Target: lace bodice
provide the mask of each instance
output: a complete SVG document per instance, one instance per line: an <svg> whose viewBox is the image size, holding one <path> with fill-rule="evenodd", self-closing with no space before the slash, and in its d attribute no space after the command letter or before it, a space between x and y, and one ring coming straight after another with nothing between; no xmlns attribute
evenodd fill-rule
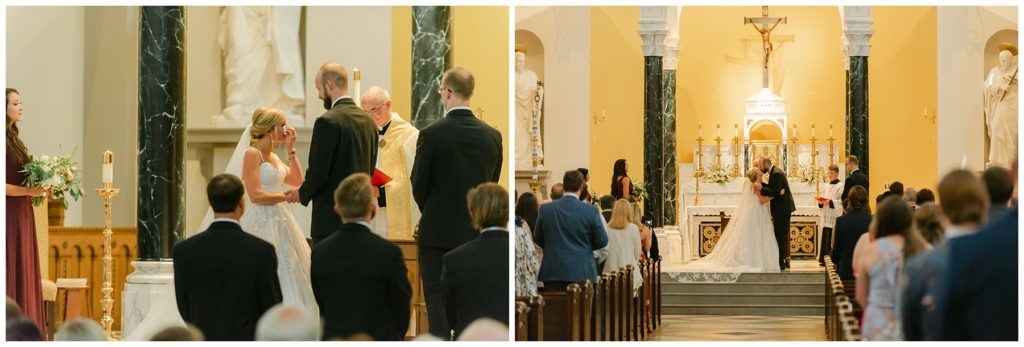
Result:
<svg viewBox="0 0 1024 347"><path fill-rule="evenodd" d="M285 171L280 165L276 165L267 160L263 159L261 152L260 154L261 160L263 160L259 167L260 185L261 189L268 192L277 193L283 192L285 191L284 187Z"/></svg>

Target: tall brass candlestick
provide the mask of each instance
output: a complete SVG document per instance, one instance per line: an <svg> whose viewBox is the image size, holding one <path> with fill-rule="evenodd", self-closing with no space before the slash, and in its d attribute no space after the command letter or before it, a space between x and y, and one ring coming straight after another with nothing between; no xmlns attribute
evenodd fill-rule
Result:
<svg viewBox="0 0 1024 347"><path fill-rule="evenodd" d="M739 138L734 135L733 142L733 148L734 164L733 168L732 177L740 177L739 160Z"/></svg>
<svg viewBox="0 0 1024 347"><path fill-rule="evenodd" d="M113 320L111 314L114 302L112 295L113 289L112 282L112 199L120 190L113 188L113 182L104 182L102 188L96 189L96 191L104 200L104 217L105 227L103 233L103 280L102 289L103 297L101 304L103 315L100 323L107 335L108 339L116 339L112 329ZM103 156L103 164L112 166L114 159L112 152L106 151Z"/></svg>
<svg viewBox="0 0 1024 347"><path fill-rule="evenodd" d="M716 142L716 164L720 169L722 165L721 162L721 144L722 138L718 135L715 140Z"/></svg>
<svg viewBox="0 0 1024 347"><path fill-rule="evenodd" d="M702 166L702 159L703 155L702 146L704 139L699 135L697 139L698 144L697 159L697 167L695 173L696 182L695 185L695 193L694 206L700 206L701 202L700 195L700 190L699 190L701 178L704 172Z"/></svg>
<svg viewBox="0 0 1024 347"><path fill-rule="evenodd" d="M798 157L797 143L798 143L796 136L790 138L789 143L789 156L791 157L790 170L789 176L795 177L797 173ZM794 129L794 135L796 132L794 127Z"/></svg>
<svg viewBox="0 0 1024 347"><path fill-rule="evenodd" d="M815 191L815 195L816 197L820 196L820 179L817 178L818 170L816 164L816 157L818 156L819 152L816 146L816 138L813 134L813 122L812 124L812 137L810 138L811 148L811 173L814 177L816 190Z"/></svg>

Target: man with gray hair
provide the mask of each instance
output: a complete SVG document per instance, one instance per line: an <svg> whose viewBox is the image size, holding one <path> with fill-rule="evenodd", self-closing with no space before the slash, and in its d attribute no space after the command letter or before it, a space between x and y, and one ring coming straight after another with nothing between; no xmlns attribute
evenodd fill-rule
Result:
<svg viewBox="0 0 1024 347"><path fill-rule="evenodd" d="M314 311L302 306L278 304L266 312L260 319L257 325L256 336L256 341L318 341L322 334L322 327L320 319Z"/></svg>
<svg viewBox="0 0 1024 347"><path fill-rule="evenodd" d="M108 341L105 331L97 322L87 318L78 318L65 323L58 329L54 335L54 341Z"/></svg>
<svg viewBox="0 0 1024 347"><path fill-rule="evenodd" d="M376 168L387 174L393 180L382 187L378 187L378 211L373 223L373 232L383 237L408 239L412 238L412 229L419 222L420 212L412 196L411 184L409 179L414 161L419 130L391 110L392 104L390 95L386 89L378 86L373 86L362 93L361 107L374 119L379 135Z"/></svg>

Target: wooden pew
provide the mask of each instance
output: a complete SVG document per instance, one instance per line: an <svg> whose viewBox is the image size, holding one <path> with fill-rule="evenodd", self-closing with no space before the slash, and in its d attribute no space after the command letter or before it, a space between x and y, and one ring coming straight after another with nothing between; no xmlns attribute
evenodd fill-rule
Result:
<svg viewBox="0 0 1024 347"><path fill-rule="evenodd" d="M633 295L634 291L632 278L633 272L633 268L630 264L625 267L625 273L622 279L623 285L625 289L623 293L622 301L624 308L624 341L630 341L634 339L635 327L636 326L634 312L635 313Z"/></svg>
<svg viewBox="0 0 1024 347"><path fill-rule="evenodd" d="M584 281L580 287L580 299L577 308L580 317L579 322L579 330L580 332L579 341L591 341L591 320L594 298L594 288L589 279Z"/></svg>
<svg viewBox="0 0 1024 347"><path fill-rule="evenodd" d="M606 290L605 286L606 278L603 274L598 277L594 287L591 307L590 318L588 322L590 331L589 338L587 341L602 341L602 333L603 300Z"/></svg>
<svg viewBox="0 0 1024 347"><path fill-rule="evenodd" d="M526 303L522 301L516 300L515 305L515 341L527 341L528 318L530 309Z"/></svg>
<svg viewBox="0 0 1024 347"><path fill-rule="evenodd" d="M603 286L602 295L598 298L601 302L601 309L600 316L601 326L599 334L599 341L614 341L614 323L613 318L615 310L614 300L616 288L617 276L614 272L607 272L602 274Z"/></svg>
<svg viewBox="0 0 1024 347"><path fill-rule="evenodd" d="M515 300L525 303L529 309L528 313L526 329L526 341L543 341L544 311L545 302L542 296L517 296Z"/></svg>
<svg viewBox="0 0 1024 347"><path fill-rule="evenodd" d="M580 303L580 294L581 290L578 284L573 283L563 292L555 292L547 291L541 292L545 303L544 317L543 340L548 341L580 341L580 310L577 308Z"/></svg>

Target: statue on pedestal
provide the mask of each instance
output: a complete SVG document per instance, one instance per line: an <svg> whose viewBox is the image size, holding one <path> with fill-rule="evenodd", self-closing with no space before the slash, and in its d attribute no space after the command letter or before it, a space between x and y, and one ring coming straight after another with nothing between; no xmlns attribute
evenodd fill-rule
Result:
<svg viewBox="0 0 1024 347"><path fill-rule="evenodd" d="M245 126L251 122L252 114L257 107L264 107L282 110L293 124L304 124L303 119L305 99L303 83L303 68L299 42L299 30L301 7L269 6L226 6L221 10L218 42L224 55L224 74L226 82L225 97L225 107L222 115L213 116L216 124Z"/></svg>
<svg viewBox="0 0 1024 347"><path fill-rule="evenodd" d="M535 72L525 68L525 48L517 45L515 52L515 115L516 137L516 159L515 166L516 170L529 170L533 168L533 155L535 150L538 158L538 168L544 167L540 163L543 159L543 154L539 130L541 106L538 102L540 81ZM534 125L538 127L537 136L534 140Z"/></svg>
<svg viewBox="0 0 1024 347"><path fill-rule="evenodd" d="M988 128L990 142L987 166L997 165L1007 167L1012 163L1017 154L1017 142L1018 106L1017 101L1018 67L1016 59L1016 47L1011 45L1000 45L999 65L991 69L985 81L984 110L986 124Z"/></svg>

